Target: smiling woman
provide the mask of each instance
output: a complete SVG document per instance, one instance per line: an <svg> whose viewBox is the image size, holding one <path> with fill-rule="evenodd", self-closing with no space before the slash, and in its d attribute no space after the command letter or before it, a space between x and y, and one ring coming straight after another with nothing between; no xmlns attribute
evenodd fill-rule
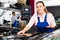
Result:
<svg viewBox="0 0 60 40"><path fill-rule="evenodd" d="M27 31L31 28L34 23L37 28L37 31L36 32L40 34L42 34L38 36L42 36L41 35L43 36L44 33L47 34L54 31L54 29L56 25L55 20L52 14L48 12L45 6L43 1L40 1L36 2L36 11L37 11L31 18L29 22L25 27L25 28L17 33L19 35L24 35L26 31ZM33 32L33 34L34 34L34 33Z"/></svg>

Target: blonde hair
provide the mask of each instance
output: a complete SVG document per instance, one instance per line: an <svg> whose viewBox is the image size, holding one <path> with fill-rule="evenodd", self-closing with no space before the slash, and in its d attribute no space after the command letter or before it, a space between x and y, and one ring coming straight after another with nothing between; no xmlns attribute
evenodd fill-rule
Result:
<svg viewBox="0 0 60 40"><path fill-rule="evenodd" d="M42 5L45 6L43 1L40 1L36 2L36 4L40 3L44 4ZM46 13L48 13L46 6L44 10Z"/></svg>

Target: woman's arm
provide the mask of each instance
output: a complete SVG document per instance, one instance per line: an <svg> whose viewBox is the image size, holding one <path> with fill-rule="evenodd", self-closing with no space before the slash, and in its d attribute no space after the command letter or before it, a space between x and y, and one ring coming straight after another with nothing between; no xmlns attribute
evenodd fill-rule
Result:
<svg viewBox="0 0 60 40"><path fill-rule="evenodd" d="M29 22L22 31L20 31L16 34L21 34L22 33L23 34L31 28L34 23L34 18L35 20L34 16L32 16Z"/></svg>
<svg viewBox="0 0 60 40"><path fill-rule="evenodd" d="M50 24L48 24L50 25L46 27L49 28L55 28L56 27L56 23L54 18L52 14L49 14L49 18L48 19L50 20L48 20Z"/></svg>
<svg viewBox="0 0 60 40"><path fill-rule="evenodd" d="M30 27L26 26L22 31L25 33L27 31L32 27Z"/></svg>

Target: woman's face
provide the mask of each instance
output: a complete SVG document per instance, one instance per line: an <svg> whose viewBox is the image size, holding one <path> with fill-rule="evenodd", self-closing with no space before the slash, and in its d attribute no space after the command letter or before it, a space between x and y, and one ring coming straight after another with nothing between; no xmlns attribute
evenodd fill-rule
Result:
<svg viewBox="0 0 60 40"><path fill-rule="evenodd" d="M37 5L36 3L36 10L38 13L39 14L43 13L44 11L45 5L44 7L42 3L38 3Z"/></svg>

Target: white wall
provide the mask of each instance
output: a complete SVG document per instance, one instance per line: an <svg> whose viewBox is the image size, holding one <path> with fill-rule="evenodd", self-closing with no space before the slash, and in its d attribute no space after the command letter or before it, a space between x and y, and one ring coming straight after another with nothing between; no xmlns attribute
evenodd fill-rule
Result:
<svg viewBox="0 0 60 40"><path fill-rule="evenodd" d="M2 9L0 9L0 16L4 10Z"/></svg>
<svg viewBox="0 0 60 40"><path fill-rule="evenodd" d="M16 3L18 1L16 0L0 0L0 2L9 2Z"/></svg>
<svg viewBox="0 0 60 40"><path fill-rule="evenodd" d="M12 13L13 12L8 10L7 12L7 9L3 16L4 19L8 21L11 21Z"/></svg>

